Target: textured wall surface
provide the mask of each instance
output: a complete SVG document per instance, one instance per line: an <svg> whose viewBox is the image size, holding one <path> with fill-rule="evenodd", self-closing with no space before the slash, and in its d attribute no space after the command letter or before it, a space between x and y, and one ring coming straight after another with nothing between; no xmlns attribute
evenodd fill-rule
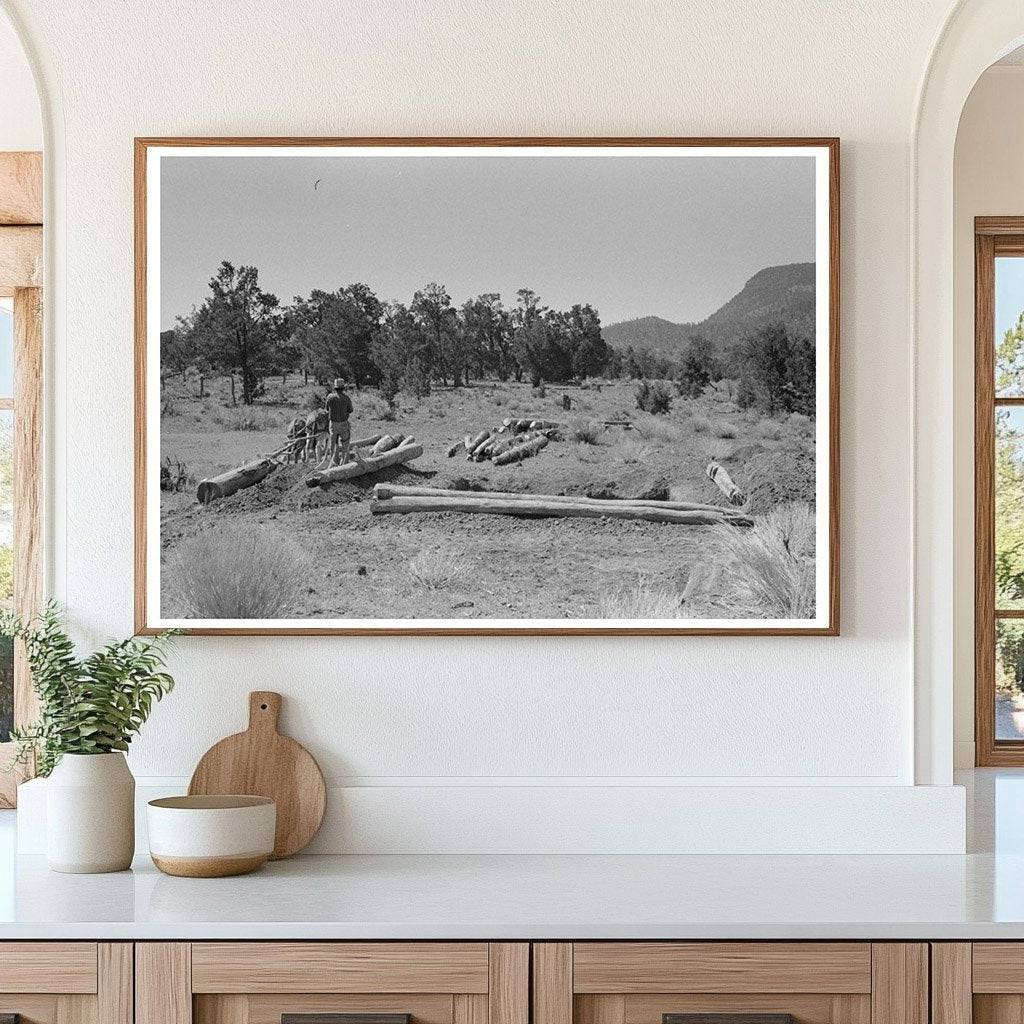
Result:
<svg viewBox="0 0 1024 1024"><path fill-rule="evenodd" d="M910 663L911 396L909 343L908 164L915 94L948 3L944 0L748 2L524 2L259 2L69 5L51 0L6 0L41 67L54 116L52 269L52 586L85 636L128 633L132 626L132 137L136 135L554 134L839 135L843 141L842 406L842 637L838 639L183 639L173 661L180 686L132 751L133 768L146 777L180 777L215 738L240 725L245 693L253 687L280 688L289 700L285 726L304 738L332 779L368 785L620 779L721 784L902 784L912 782L912 675Z"/></svg>

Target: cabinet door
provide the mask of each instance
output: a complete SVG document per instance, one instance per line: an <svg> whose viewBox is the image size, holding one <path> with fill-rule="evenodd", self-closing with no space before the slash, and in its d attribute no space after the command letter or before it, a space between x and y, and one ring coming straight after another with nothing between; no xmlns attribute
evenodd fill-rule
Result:
<svg viewBox="0 0 1024 1024"><path fill-rule="evenodd" d="M54 942L0 942L0 1018L22 1024L132 1024L132 992L133 974L132 945L127 943Z"/></svg>
<svg viewBox="0 0 1024 1024"><path fill-rule="evenodd" d="M932 943L932 1024L1007 1024L1024 1020L1024 942L977 942L973 943Z"/></svg>
<svg viewBox="0 0 1024 1024"><path fill-rule="evenodd" d="M529 988L529 946L524 943L329 943L307 942L263 943L212 942L208 943L139 943L136 952L136 1024L528 1024Z"/></svg>
<svg viewBox="0 0 1024 1024"><path fill-rule="evenodd" d="M534 1024L928 1024L928 953L926 944L816 943L610 942L606 943L538 943L533 949L533 996Z"/></svg>

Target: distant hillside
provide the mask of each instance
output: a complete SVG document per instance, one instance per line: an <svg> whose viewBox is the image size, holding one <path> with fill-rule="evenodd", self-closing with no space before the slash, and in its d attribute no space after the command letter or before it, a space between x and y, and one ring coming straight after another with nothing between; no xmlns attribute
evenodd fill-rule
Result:
<svg viewBox="0 0 1024 1024"><path fill-rule="evenodd" d="M628 347L649 350L670 358L679 357L691 335L700 333L712 340L723 351L764 325L781 320L794 332L813 337L815 317L815 268L812 262L765 268L749 279L741 291L705 320L696 324L679 324L654 316L644 317L607 326L602 329L602 336L607 343L620 350Z"/></svg>

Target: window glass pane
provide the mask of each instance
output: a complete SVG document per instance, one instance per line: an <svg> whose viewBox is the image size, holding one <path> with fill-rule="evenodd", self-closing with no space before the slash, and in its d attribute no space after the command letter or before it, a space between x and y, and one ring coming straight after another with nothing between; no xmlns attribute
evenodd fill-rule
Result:
<svg viewBox="0 0 1024 1024"><path fill-rule="evenodd" d="M995 715L997 740L1024 740L1024 623L1019 620L996 620L996 702Z"/></svg>
<svg viewBox="0 0 1024 1024"><path fill-rule="evenodd" d="M13 602L13 446L14 416L11 410L0 410L0 607L9 608ZM0 637L0 742L7 741L13 722L13 646L10 640Z"/></svg>
<svg viewBox="0 0 1024 1024"><path fill-rule="evenodd" d="M13 312L9 301L0 302L0 397L13 397Z"/></svg>
<svg viewBox="0 0 1024 1024"><path fill-rule="evenodd" d="M1024 397L1024 257L996 257L995 262L995 388L997 396L1008 397Z"/></svg>
<svg viewBox="0 0 1024 1024"><path fill-rule="evenodd" d="M1003 609L1024 609L1024 407L1005 407L996 409L995 440L995 569L996 607Z"/></svg>

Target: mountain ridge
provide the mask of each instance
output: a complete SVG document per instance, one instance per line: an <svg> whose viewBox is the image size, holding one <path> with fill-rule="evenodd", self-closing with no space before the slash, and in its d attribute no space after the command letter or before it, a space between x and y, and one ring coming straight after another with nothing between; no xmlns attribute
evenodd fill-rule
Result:
<svg viewBox="0 0 1024 1024"><path fill-rule="evenodd" d="M698 323L678 323L653 315L610 324L602 329L602 336L609 345L620 350L630 347L651 351L670 358L678 357L695 333L708 337L720 352L728 349L759 328L780 320L793 332L813 338L815 323L815 263L794 263L763 268L748 279L741 290L708 317Z"/></svg>

